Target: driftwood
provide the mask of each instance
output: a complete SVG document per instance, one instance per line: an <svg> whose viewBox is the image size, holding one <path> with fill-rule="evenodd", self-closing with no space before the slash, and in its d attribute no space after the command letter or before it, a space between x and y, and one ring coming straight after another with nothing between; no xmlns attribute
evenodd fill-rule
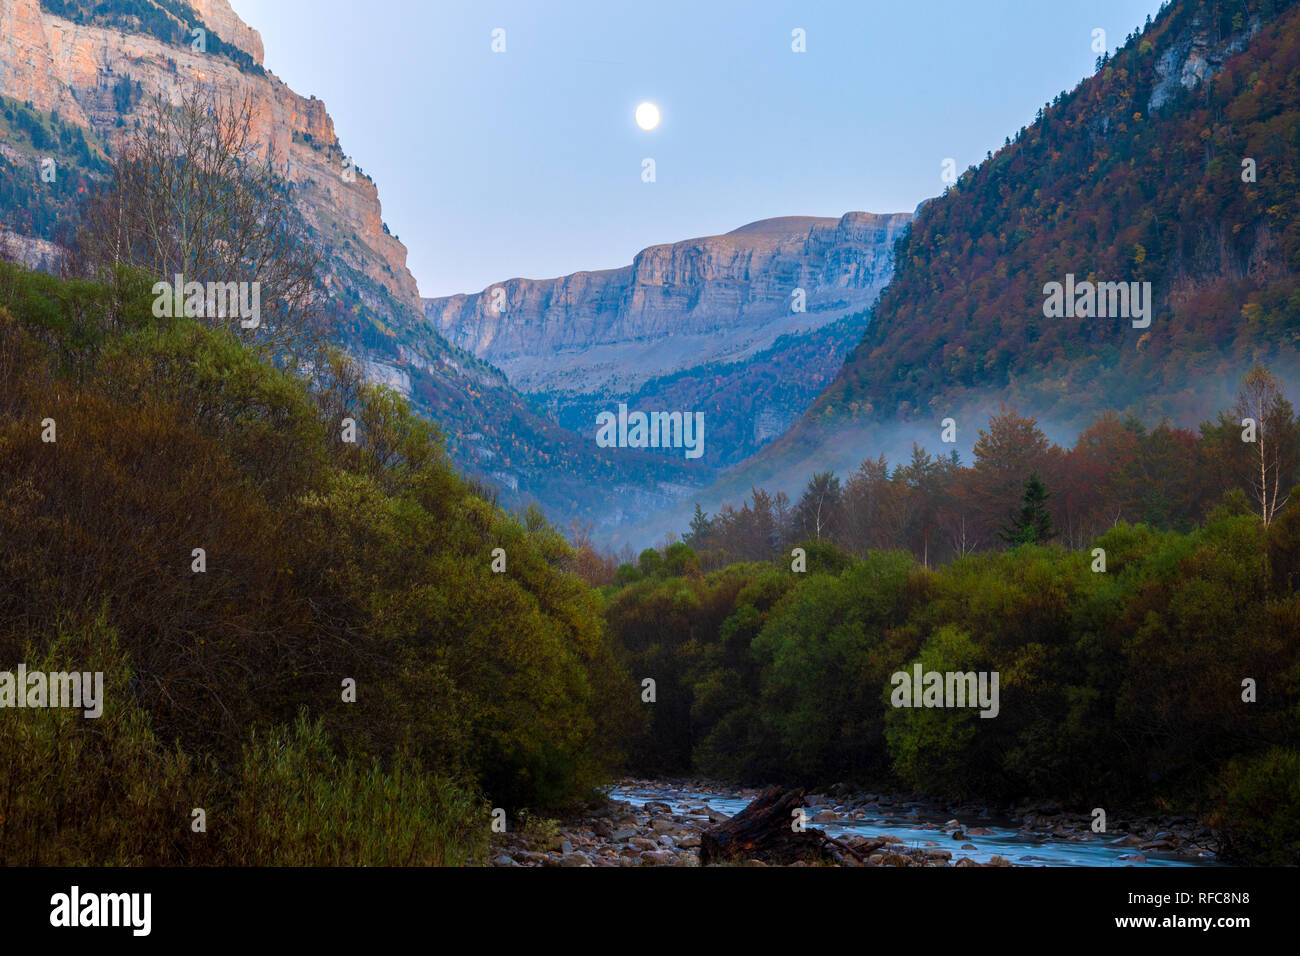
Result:
<svg viewBox="0 0 1300 956"><path fill-rule="evenodd" d="M866 863L864 854L816 829L795 830L796 812L803 807L803 790L789 790L774 786L766 789L742 811L727 821L702 833L700 847L700 865L756 859L765 863L788 865L799 861L858 865Z"/></svg>

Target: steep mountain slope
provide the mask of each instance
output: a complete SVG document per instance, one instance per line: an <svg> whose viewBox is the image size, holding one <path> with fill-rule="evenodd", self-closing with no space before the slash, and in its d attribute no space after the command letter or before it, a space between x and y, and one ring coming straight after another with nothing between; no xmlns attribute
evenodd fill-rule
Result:
<svg viewBox="0 0 1300 956"><path fill-rule="evenodd" d="M262 40L221 0L0 0L0 226L9 254L35 265L50 264L62 231L74 223L78 201L107 171L107 157L145 98L160 94L174 102L183 91L200 85L251 104L255 137L282 166L296 203L325 256L328 289L341 344L365 362L369 375L403 392L444 430L450 453L463 469L497 487L508 506L538 501L558 520L658 507L674 499L689 478L682 463L622 449L615 456L596 448L590 436L567 433L511 389L500 371L450 343L428 326L403 246L385 228L376 185L358 168L356 177L344 176L345 155L323 101L296 93L262 66ZM40 174L46 157L56 160L57 176L50 182ZM202 52L191 41L197 28L205 31Z"/></svg>
<svg viewBox="0 0 1300 956"><path fill-rule="evenodd" d="M1076 89L1059 97L991 159L966 173L944 196L923 206L898 248L896 276L875 307L873 320L837 378L796 426L704 497L708 502L736 501L757 484L780 487L827 466L843 469L882 452L901 459L914 440L940 450L940 420L953 416L965 448L986 411L1004 401L1065 433L1107 408L1191 426L1209 416L1256 357L1293 382L1300 372L1300 9L1295 0L1176 0ZM1150 283L1153 306L1149 327L1124 317L1047 317L1046 286L1071 281Z"/></svg>
<svg viewBox="0 0 1300 956"><path fill-rule="evenodd" d="M848 353L860 339L869 314L860 311L811 330L801 330L781 336L768 348L739 362L716 361L651 378L629 394L618 396L607 392L538 397L563 426L575 431L589 431L597 415L622 400L633 410L689 409L704 412L708 425L707 467L716 472L742 461L791 427L835 376Z"/></svg>

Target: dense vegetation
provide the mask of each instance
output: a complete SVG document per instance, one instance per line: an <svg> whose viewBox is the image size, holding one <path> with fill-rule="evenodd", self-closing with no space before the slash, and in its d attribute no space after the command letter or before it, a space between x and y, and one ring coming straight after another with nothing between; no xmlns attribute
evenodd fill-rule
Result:
<svg viewBox="0 0 1300 956"><path fill-rule="evenodd" d="M93 184L107 172L107 161L92 138L87 140L87 131L52 114L43 113L10 98L0 98L0 138L13 152L0 155L0 228L25 236L53 239L62 228L75 221L78 206ZM55 161L53 167L41 168L46 159Z"/></svg>
<svg viewBox="0 0 1300 956"><path fill-rule="evenodd" d="M149 280L123 271L109 282L64 281L3 265L0 274L0 670L47 661L108 674L106 713L98 721L56 710L7 710L0 752L8 781L0 795L0 860L7 862L456 862L483 848L488 831L487 805L545 807L571 803L604 779L634 713L635 690L620 677L593 594L567 570L573 555L563 539L534 513L520 523L479 498L449 466L434 427L414 417L398 395L364 383L343 358L318 371L312 388L258 360L227 331L152 317ZM206 809L208 833L190 831L192 809ZM358 422L355 444L343 439L344 418ZM493 548L505 550L506 571L492 571ZM343 700L348 679L356 681L355 704ZM194 549L203 549L206 570L196 574Z"/></svg>
<svg viewBox="0 0 1300 956"><path fill-rule="evenodd" d="M608 589L607 624L627 651L634 678L656 681L649 727L632 743L632 767L647 774L695 773L742 780L904 787L955 798L1059 800L1077 809L1142 806L1200 811L1220 826L1228 855L1255 862L1294 863L1300 856L1300 797L1292 775L1300 755L1300 495L1266 530L1238 491L1199 528L1183 533L1120 522L1089 544L1105 551L1105 571L1098 571L1094 552L1033 545L966 557L933 572L899 551L853 557L829 544L808 543L808 571L796 574L790 562L738 564L704 575L688 545L648 552ZM927 671L994 671L1000 674L1000 710L992 720L971 709L912 709L891 707L891 676L918 663ZM1246 678L1255 681L1255 702L1244 701Z"/></svg>

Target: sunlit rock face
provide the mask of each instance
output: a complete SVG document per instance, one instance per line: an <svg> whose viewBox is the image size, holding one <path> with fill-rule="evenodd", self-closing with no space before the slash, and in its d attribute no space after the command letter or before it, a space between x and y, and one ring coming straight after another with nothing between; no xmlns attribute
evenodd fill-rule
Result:
<svg viewBox="0 0 1300 956"><path fill-rule="evenodd" d="M157 93L173 103L195 88L212 88L220 97L250 102L254 139L274 157L296 189L295 203L330 251L330 266L362 275L364 281L351 283L365 301L391 321L393 306L419 316L418 285L406 268L406 249L384 230L376 185L362 174L346 179L341 173L344 157L324 102L297 94L273 74L260 69L264 50L260 35L237 16L226 0L188 0L194 20L251 57L258 68L243 69L231 59L163 42L151 34L92 23L75 23L45 11L38 0L2 0L0 14L0 93L93 131L108 150L133 123L132 114ZM134 87L129 112L122 114L114 88L124 79Z"/></svg>

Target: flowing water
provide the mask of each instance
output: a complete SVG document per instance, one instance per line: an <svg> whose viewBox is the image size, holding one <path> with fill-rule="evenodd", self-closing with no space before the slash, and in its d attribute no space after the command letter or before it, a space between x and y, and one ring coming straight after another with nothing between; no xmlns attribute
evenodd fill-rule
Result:
<svg viewBox="0 0 1300 956"><path fill-rule="evenodd" d="M992 833L955 839L943 829L926 829L926 824L941 827L955 815L920 803L865 809L868 819L818 823L809 822L809 827L821 829L834 838L857 833L867 837L894 836L910 847L924 847L930 844L951 852L953 863L964 856L982 864L997 855L1019 866L1168 867L1216 865L1212 859L1197 859L1170 852L1144 851L1132 846L1119 846L1115 835L1085 833L1074 839L1020 830L1006 821L955 813L964 830L976 826ZM648 786L642 784L611 788L609 796L641 808L648 800L669 804L675 812L683 812L689 807L707 806L732 817L747 806L751 798L730 790L677 789L670 785ZM1119 857L1139 854L1145 858L1145 863ZM961 849L970 844L976 849Z"/></svg>

